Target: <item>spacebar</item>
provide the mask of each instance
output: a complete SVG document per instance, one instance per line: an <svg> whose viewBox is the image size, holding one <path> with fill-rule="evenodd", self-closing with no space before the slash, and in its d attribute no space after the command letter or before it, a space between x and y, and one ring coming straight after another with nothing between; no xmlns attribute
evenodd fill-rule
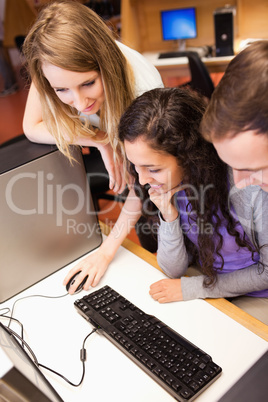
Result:
<svg viewBox="0 0 268 402"><path fill-rule="evenodd" d="M180 344L185 348L191 352L197 349L197 347L186 339L186 338L183 337L169 327L163 327L161 330L167 335L169 336L175 341Z"/></svg>

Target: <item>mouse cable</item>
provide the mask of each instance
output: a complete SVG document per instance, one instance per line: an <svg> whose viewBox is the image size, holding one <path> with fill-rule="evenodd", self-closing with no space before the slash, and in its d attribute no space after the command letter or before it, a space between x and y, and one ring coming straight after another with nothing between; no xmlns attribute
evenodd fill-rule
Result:
<svg viewBox="0 0 268 402"><path fill-rule="evenodd" d="M65 293L65 294L57 296L38 295L29 295L24 297L18 298L20 299L15 300L12 306L11 310L9 310L11 313L11 318L13 318L14 311L16 303L22 300L29 298L37 297L44 298L53 299L62 298L68 295L69 295L69 293ZM11 321L10 319L10 321L8 325L8 327L10 327ZM23 338L23 333L22 336Z"/></svg>
<svg viewBox="0 0 268 402"><path fill-rule="evenodd" d="M20 299L15 300L13 304L11 309L8 307L4 307L0 309L0 317L7 318L9 319L9 323L7 324L7 328L10 328L11 322L12 320L15 321L20 324L21 328L21 337L23 340L24 336L24 331L23 324L17 319L13 317L15 307L16 303L24 299L35 297L48 298L53 299L62 298L68 295L69 295L69 293L65 293L65 294L57 296L37 295L31 295L19 298ZM7 316L8 313L10 313L10 316ZM24 345L22 342L22 347L24 347Z"/></svg>
<svg viewBox="0 0 268 402"><path fill-rule="evenodd" d="M85 338L83 342L82 348L80 351L80 359L82 362L82 375L80 380L78 384L75 384L66 378L66 377L52 369L38 362L37 361L38 366L48 370L55 374L59 376L66 381L66 382L75 387L79 387L82 383L84 379L85 373L85 368L86 354L85 343L89 336L91 335L98 330L98 328L94 328Z"/></svg>

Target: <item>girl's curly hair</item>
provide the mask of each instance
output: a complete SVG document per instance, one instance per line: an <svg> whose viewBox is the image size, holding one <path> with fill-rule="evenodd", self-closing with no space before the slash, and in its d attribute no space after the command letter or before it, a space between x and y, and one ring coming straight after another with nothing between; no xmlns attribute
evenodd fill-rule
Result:
<svg viewBox="0 0 268 402"><path fill-rule="evenodd" d="M214 267L214 253L221 258L221 270L225 262L220 252L223 244L223 237L219 230L224 220L228 233L235 237L236 242L239 247L247 247L253 254L254 250L244 237L242 238L236 228L236 222L230 212L228 180L228 166L220 160L215 149L212 144L203 139L199 128L201 120L205 110L205 103L203 99L191 90L176 88L159 88L147 92L135 99L130 107L124 112L119 125L119 140L133 142L139 137L143 137L153 149L172 155L177 158L178 164L184 171L183 184L188 201L187 210L197 212L188 216L189 225L198 224L198 249L185 235L185 243L188 251L194 256L194 260L200 267L205 276L204 286L210 286L216 282L217 274ZM133 164L128 164L129 171L135 180L135 190L138 197L143 201L143 214L152 218L157 218L155 205L149 199L147 187L139 184L138 175ZM213 233L204 233L203 228L209 224L213 229ZM196 196L196 189L204 197Z"/></svg>

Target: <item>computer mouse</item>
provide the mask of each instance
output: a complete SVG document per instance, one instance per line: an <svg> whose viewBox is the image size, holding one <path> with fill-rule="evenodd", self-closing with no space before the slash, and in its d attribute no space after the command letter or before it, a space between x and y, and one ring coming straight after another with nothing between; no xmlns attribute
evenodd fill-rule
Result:
<svg viewBox="0 0 268 402"><path fill-rule="evenodd" d="M73 275L70 279L66 285L66 289L68 293L69 289L75 282L76 277L80 274L81 271L79 271ZM79 283L74 293L75 294L80 293L78 292L82 291L84 285L88 277L88 275L81 281L83 282Z"/></svg>

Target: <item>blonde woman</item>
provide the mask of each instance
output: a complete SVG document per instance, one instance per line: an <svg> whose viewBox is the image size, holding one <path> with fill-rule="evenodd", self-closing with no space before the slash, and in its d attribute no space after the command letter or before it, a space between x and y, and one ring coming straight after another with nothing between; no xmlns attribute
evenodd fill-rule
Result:
<svg viewBox="0 0 268 402"><path fill-rule="evenodd" d="M75 1L58 1L50 4L42 10L38 18L25 39L23 50L32 80L26 106L23 124L24 131L29 140L34 142L56 144L63 153L70 157L69 146L75 144L83 146L94 146L99 149L110 179L110 187L116 192L122 192L125 187L124 172L121 165L123 151L118 140L117 127L122 114L135 97L150 89L163 86L161 78L155 67L148 63L143 56L114 39L110 31L102 20L89 8ZM81 271L77 279L77 283L87 276L86 289L97 284L104 273L126 235L140 217L140 201L131 190L112 232L95 254L86 258L67 275L65 284L75 272ZM75 283L68 292L73 293L76 287Z"/></svg>

